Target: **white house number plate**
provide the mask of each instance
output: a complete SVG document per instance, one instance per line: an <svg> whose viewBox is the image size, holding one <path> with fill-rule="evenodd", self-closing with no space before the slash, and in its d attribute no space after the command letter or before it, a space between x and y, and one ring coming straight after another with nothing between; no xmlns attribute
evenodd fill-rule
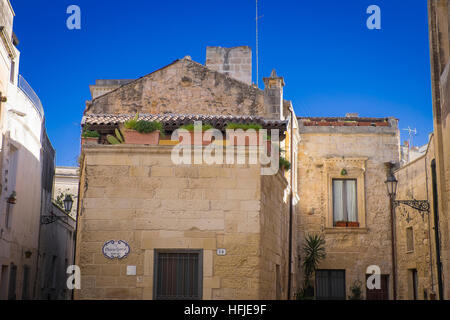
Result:
<svg viewBox="0 0 450 320"><path fill-rule="evenodd" d="M226 249L217 249L217 255L221 256L225 256L226 254Z"/></svg>

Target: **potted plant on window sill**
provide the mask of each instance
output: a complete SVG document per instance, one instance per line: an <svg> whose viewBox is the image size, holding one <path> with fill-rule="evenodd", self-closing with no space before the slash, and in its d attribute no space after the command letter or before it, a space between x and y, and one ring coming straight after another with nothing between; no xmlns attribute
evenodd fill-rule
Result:
<svg viewBox="0 0 450 320"><path fill-rule="evenodd" d="M97 131L93 131L86 129L84 131L83 129L81 140L82 145L90 145L97 144L99 139L100 135Z"/></svg>
<svg viewBox="0 0 450 320"><path fill-rule="evenodd" d="M139 116L137 113L134 118L125 122L122 131L123 138L126 144L135 144L154 145L158 145L160 136L163 134L163 128L161 122L153 122L142 120L138 121Z"/></svg>
<svg viewBox="0 0 450 320"><path fill-rule="evenodd" d="M352 228L359 228L359 222L353 221L348 221L347 223L347 227Z"/></svg>
<svg viewBox="0 0 450 320"><path fill-rule="evenodd" d="M202 132L201 133L201 138L200 145L204 145L203 146L211 144L214 140L214 137L208 136L210 135L205 135L205 131L215 128L210 125L206 124L204 124L201 126L192 124L188 124L180 127L179 129L183 129L189 131L190 135L190 138L187 138L187 135L184 133L179 134L179 138L180 144L185 145L194 145L198 144L198 137L196 140L196 133Z"/></svg>
<svg viewBox="0 0 450 320"><path fill-rule="evenodd" d="M335 223L335 227L347 227L347 222L345 221L336 221Z"/></svg>

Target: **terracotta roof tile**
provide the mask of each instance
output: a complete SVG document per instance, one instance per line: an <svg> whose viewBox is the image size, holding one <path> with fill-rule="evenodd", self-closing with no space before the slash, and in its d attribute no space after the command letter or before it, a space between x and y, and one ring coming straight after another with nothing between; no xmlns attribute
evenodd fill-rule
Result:
<svg viewBox="0 0 450 320"><path fill-rule="evenodd" d="M390 126L389 118L372 118L366 117L368 118L360 117L298 117L298 120L305 126L375 126L377 127Z"/></svg>
<svg viewBox="0 0 450 320"><path fill-rule="evenodd" d="M248 124L253 123L260 124L265 129L279 129L285 132L288 120L273 120L267 119L257 116L231 115L213 115L191 114L139 114L139 120L154 121L158 121L162 123L166 131L174 130L183 125L192 123L195 121L202 121L203 124L209 124L222 131L228 123L233 123ZM136 115L128 114L86 114L82 120L82 126L116 126L123 123L128 120L133 118Z"/></svg>

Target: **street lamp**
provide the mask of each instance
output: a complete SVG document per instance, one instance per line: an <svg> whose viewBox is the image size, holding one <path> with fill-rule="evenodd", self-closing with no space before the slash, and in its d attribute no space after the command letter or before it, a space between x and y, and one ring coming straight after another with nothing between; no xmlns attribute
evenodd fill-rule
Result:
<svg viewBox="0 0 450 320"><path fill-rule="evenodd" d="M391 172L390 174L385 182L389 196L394 199L396 195L398 182L395 177Z"/></svg>
<svg viewBox="0 0 450 320"><path fill-rule="evenodd" d="M430 206L428 200L395 200L397 191L398 182L394 175L392 171L393 166L389 163L389 171L387 179L385 182L387 188L387 192L390 198L391 227L392 260L393 282L393 290L394 300L396 300L396 291L397 287L396 284L397 280L396 273L396 263L395 236L395 210L397 206L401 205L405 205L417 210L422 215L422 219L424 213L429 213ZM407 220L409 223L409 212L408 214Z"/></svg>
<svg viewBox="0 0 450 320"><path fill-rule="evenodd" d="M395 207L394 200L396 195L398 182L392 172L392 167L391 165L387 179L385 182L387 190L389 196L391 228L391 242L392 268L393 280L392 278L393 284L393 300L396 300L397 296L397 286L396 271L395 236Z"/></svg>
<svg viewBox="0 0 450 320"><path fill-rule="evenodd" d="M71 196L70 195L66 195L65 199L63 200L64 204L64 206L66 213L69 213L71 211L73 203L73 200Z"/></svg>

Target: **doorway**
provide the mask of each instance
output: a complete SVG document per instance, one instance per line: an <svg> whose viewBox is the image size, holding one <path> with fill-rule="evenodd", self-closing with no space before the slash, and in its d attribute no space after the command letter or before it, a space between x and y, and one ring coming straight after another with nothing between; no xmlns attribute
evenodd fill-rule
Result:
<svg viewBox="0 0 450 320"><path fill-rule="evenodd" d="M381 288L379 289L368 289L366 284L366 299L369 300L389 300L389 275L380 275L380 282ZM372 275L368 274L366 276L366 283L369 276L371 276Z"/></svg>

